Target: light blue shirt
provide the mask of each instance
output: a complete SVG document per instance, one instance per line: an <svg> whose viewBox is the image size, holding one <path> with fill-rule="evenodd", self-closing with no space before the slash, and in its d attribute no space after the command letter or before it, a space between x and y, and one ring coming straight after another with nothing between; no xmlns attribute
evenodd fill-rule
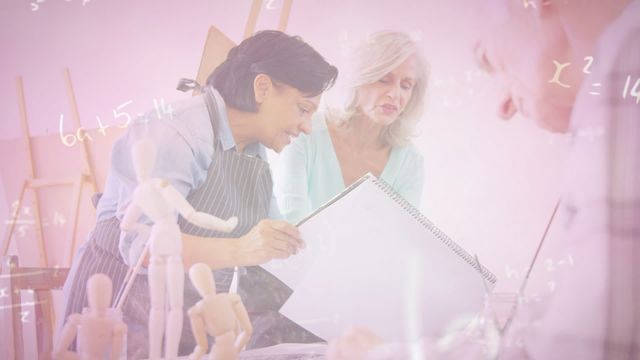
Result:
<svg viewBox="0 0 640 360"><path fill-rule="evenodd" d="M147 113L145 117L136 119L127 132L114 143L111 157L110 168L104 192L97 206L97 221L105 220L115 216L121 220L136 188L136 178L132 163L131 152L133 143L142 136L147 136L157 144L156 160L151 176L168 180L185 198L204 182L213 159L214 145L214 136L209 114L202 94L173 104L173 115L166 114L159 118L155 111ZM218 109L218 138L223 150L230 150L236 146L228 121L225 104L220 94L214 91ZM122 233L119 245L120 252L125 262L130 265L135 264L144 247L145 239L129 234ZM257 142L244 147L244 154L259 157L266 160L265 147ZM272 197L269 214L271 218L281 219L274 197ZM151 226L151 222L145 215L138 221Z"/></svg>
<svg viewBox="0 0 640 360"><path fill-rule="evenodd" d="M283 150L279 160L278 168L275 174L274 192L278 201L279 208L282 214L286 219L294 224L338 194L346 188L339 162L336 155L323 113L317 113L314 117L312 124L313 129L310 135L302 135ZM424 174L423 158L414 145L410 144L405 146L393 146L389 158L380 177L391 185L393 189L418 209L422 195Z"/></svg>

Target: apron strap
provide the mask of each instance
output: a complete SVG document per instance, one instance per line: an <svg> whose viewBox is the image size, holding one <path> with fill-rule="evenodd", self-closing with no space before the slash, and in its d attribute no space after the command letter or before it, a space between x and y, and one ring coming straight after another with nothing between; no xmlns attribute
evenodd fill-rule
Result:
<svg viewBox="0 0 640 360"><path fill-rule="evenodd" d="M214 94L214 90L212 86L205 86L203 89L203 94L205 103L207 107L213 130L214 136L214 143L220 146L218 135L218 127L219 108Z"/></svg>
<svg viewBox="0 0 640 360"><path fill-rule="evenodd" d="M177 90L184 92L193 91L201 92L208 110L209 116L212 126L214 138L214 144L219 145L218 136L218 122L219 110L215 96L213 92L214 88L210 85L202 87L197 81L192 79L183 78L178 81Z"/></svg>

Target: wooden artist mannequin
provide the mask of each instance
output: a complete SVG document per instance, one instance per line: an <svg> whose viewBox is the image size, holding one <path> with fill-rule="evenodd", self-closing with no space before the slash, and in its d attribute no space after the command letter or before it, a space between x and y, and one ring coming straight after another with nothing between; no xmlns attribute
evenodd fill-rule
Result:
<svg viewBox="0 0 640 360"><path fill-rule="evenodd" d="M239 295L231 293L216 294L216 287L212 271L205 263L199 263L192 266L189 271L189 277L202 299L189 309L188 313L193 333L197 342L193 352L189 358L193 360L199 360L208 351L208 342L207 335L215 337L215 343L209 354L209 360L231 360L236 359L238 354L247 345L253 330L247 311L244 306Z"/></svg>
<svg viewBox="0 0 640 360"><path fill-rule="evenodd" d="M165 328L165 359L176 359L182 330L183 314L184 269L182 259L182 238L180 228L177 222L177 212L187 221L203 228L227 232L232 231L237 224L237 218L233 217L226 221L206 213L197 212L188 202L168 181L150 177L156 156L156 146L151 140L144 138L135 143L132 150L133 163L138 183L131 203L127 208L121 223L121 230L126 231L137 231L141 225L137 222L141 215L146 215L153 223L149 237L150 262L148 269L148 277L151 307L149 315L149 359L160 359L163 334ZM169 305L166 315L165 297L168 297ZM167 319L165 327L165 315Z"/></svg>
<svg viewBox="0 0 640 360"><path fill-rule="evenodd" d="M112 282L106 275L99 273L94 275L87 281L87 292L89 305L88 312L81 314L73 314L68 317L52 355L54 359L70 360L74 359L88 360L103 359L108 353L111 360L119 359L123 352L123 345L127 332L127 327L121 319L109 313L112 294ZM77 353L67 350L77 335Z"/></svg>

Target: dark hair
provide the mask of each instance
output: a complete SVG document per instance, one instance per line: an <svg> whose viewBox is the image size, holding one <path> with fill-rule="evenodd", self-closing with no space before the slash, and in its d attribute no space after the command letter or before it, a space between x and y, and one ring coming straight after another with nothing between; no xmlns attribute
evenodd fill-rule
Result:
<svg viewBox="0 0 640 360"><path fill-rule="evenodd" d="M242 111L254 112L258 110L255 100L253 87L255 76L262 73L268 75L277 83L282 83L292 86L306 95L315 96L322 93L333 85L337 77L338 71L336 67L328 63L319 53L297 36L291 36L279 31L265 30L257 33L251 37L246 39L230 50L226 60L214 70L207 80L207 85L211 85L220 92L227 105Z"/></svg>

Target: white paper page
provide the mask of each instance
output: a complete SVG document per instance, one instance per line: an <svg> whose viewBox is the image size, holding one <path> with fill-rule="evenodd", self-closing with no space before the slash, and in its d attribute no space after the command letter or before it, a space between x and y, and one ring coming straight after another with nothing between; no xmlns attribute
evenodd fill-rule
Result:
<svg viewBox="0 0 640 360"><path fill-rule="evenodd" d="M313 264L320 253L327 252L333 252L333 249L327 248L330 243L327 239L333 236L334 228L321 217L319 218L315 217L307 220L315 225L311 226L302 226L298 229L307 246L297 254L285 259L275 259L261 266L275 276L292 289L296 288L303 277ZM325 232L318 232L314 230L319 227L327 228Z"/></svg>
<svg viewBox="0 0 640 360"><path fill-rule="evenodd" d="M301 225L300 230L322 241L322 245L316 244L317 258L307 263L309 269L297 279L299 284L280 312L325 340L337 337L348 327L356 325L367 326L388 341L414 339L426 335L439 335L448 322L459 316L474 314L480 310L483 302L484 290L481 275L468 263L432 234L403 208L368 179L344 197Z"/></svg>

